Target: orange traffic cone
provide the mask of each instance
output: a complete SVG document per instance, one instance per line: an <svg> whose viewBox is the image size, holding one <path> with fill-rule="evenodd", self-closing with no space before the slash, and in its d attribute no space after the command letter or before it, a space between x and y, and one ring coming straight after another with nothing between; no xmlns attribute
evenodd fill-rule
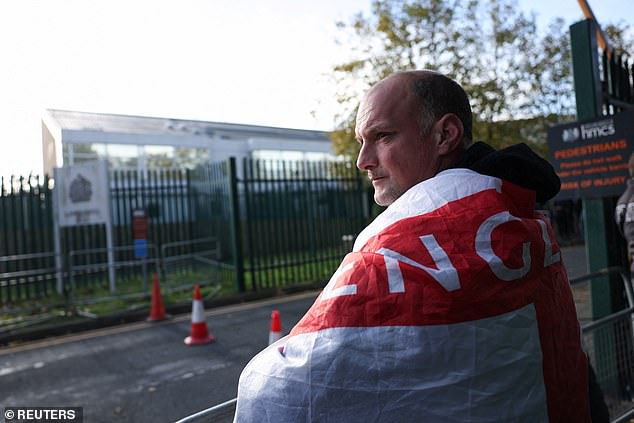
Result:
<svg viewBox="0 0 634 423"><path fill-rule="evenodd" d="M216 339L209 334L204 312L204 307L200 291L199 285L195 285L192 307L191 330L191 335L185 338L184 343L187 345L195 345L206 344L214 341Z"/></svg>
<svg viewBox="0 0 634 423"><path fill-rule="evenodd" d="M151 306L150 315L147 320L150 321L158 321L165 320L167 317L161 295L159 281L158 276L155 272L153 276L153 281L151 302Z"/></svg>
<svg viewBox="0 0 634 423"><path fill-rule="evenodd" d="M278 310L273 310L271 316L271 327L269 335L269 345L270 345L278 340L282 337L282 330L281 325L280 314Z"/></svg>

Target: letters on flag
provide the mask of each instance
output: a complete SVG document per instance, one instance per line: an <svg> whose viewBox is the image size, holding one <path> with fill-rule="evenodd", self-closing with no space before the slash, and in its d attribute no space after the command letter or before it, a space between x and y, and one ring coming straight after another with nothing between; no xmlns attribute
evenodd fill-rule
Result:
<svg viewBox="0 0 634 423"><path fill-rule="evenodd" d="M360 234L351 253L346 256L312 307L287 337L263 351L250 362L240 378L236 422L351 422L360 421L411 422L499 422L587 421L587 362L580 345L580 332L565 270L549 223L534 211L534 193L505 182L464 169L448 170L410 189Z"/></svg>

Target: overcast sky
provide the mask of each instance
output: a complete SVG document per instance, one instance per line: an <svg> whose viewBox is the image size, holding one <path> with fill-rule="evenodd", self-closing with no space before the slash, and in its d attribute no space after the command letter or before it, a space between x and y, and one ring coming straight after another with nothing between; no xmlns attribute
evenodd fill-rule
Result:
<svg viewBox="0 0 634 423"><path fill-rule="evenodd" d="M369 9L370 0L1 0L0 5L0 124L1 131L0 175L41 173L41 116L46 108L191 119L309 129L329 130L333 128L336 108L328 75L334 64L347 59L347 48L335 44L335 21L346 20L356 12ZM556 15L571 23L583 17L576 0L520 0L520 7L537 12L541 27ZM633 0L589 0L600 23L620 20L634 25Z"/></svg>

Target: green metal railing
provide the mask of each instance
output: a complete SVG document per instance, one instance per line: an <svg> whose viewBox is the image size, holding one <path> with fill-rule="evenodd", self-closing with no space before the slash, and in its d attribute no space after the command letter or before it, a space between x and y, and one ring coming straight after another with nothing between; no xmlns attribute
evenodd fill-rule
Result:
<svg viewBox="0 0 634 423"><path fill-rule="evenodd" d="M296 162L244 159L242 166L245 177L237 178L238 190L242 198L239 205L244 206L243 232L245 289L253 290L276 287L302 282L321 282L327 280L334 271L345 254L349 252L349 242L345 242L351 235L355 236L367 222L368 216L364 209L365 201L359 170L349 162Z"/></svg>
<svg viewBox="0 0 634 423"><path fill-rule="evenodd" d="M619 54L610 54L605 50L602 55L602 75L601 82L602 88L604 113L611 115L622 111L634 109L634 63L629 64L627 58Z"/></svg>
<svg viewBox="0 0 634 423"><path fill-rule="evenodd" d="M26 177L0 178L0 256L5 256L49 252L53 250L53 241L51 229L53 224L52 205L52 180L48 177L32 176ZM19 269L3 269L0 264L0 272L17 270Z"/></svg>
<svg viewBox="0 0 634 423"><path fill-rule="evenodd" d="M218 267L231 269L237 291L256 290L310 282L325 282L350 248L350 241L367 222L368 214L360 173L352 163L335 161L317 162L259 160L246 159L239 165L233 158L224 162L209 164L193 169L166 169L146 171L116 170L110 172L111 205L115 263L134 263L134 249L128 248L132 243L132 215L134 209L145 208L148 218L148 242L160 250L165 245L172 245L171 255L192 255L197 247L192 240L212 237L218 241L220 254ZM81 225L62 228L59 233L61 266L54 262L53 185L49 178L28 177L2 181L0 192L0 257L22 256L20 260L0 259L0 287L0 304L48 295L57 273L61 274L67 289L76 289L102 283L104 255L106 244L106 225ZM139 278L141 270L139 266L117 266L117 278ZM28 279L16 276L33 269L49 269L50 273ZM71 260L73 269L81 269L85 276L73 274L74 284L68 283Z"/></svg>

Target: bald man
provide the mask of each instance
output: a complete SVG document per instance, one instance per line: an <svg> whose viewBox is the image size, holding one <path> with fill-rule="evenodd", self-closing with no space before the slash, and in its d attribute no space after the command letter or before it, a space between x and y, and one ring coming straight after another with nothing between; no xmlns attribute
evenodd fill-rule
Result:
<svg viewBox="0 0 634 423"><path fill-rule="evenodd" d="M389 207L358 235L353 250L345 258L309 311L288 335L258 354L244 369L239 384L235 422L590 422L587 359L580 345L581 334L565 270L549 222L534 210L536 201L544 202L558 193L560 182L550 165L522 144L498 151L481 142L472 143L472 118L468 97L457 82L431 70L396 73L376 84L362 99L356 121L356 137L361 146L356 165L367 174L374 188L376 203Z"/></svg>

